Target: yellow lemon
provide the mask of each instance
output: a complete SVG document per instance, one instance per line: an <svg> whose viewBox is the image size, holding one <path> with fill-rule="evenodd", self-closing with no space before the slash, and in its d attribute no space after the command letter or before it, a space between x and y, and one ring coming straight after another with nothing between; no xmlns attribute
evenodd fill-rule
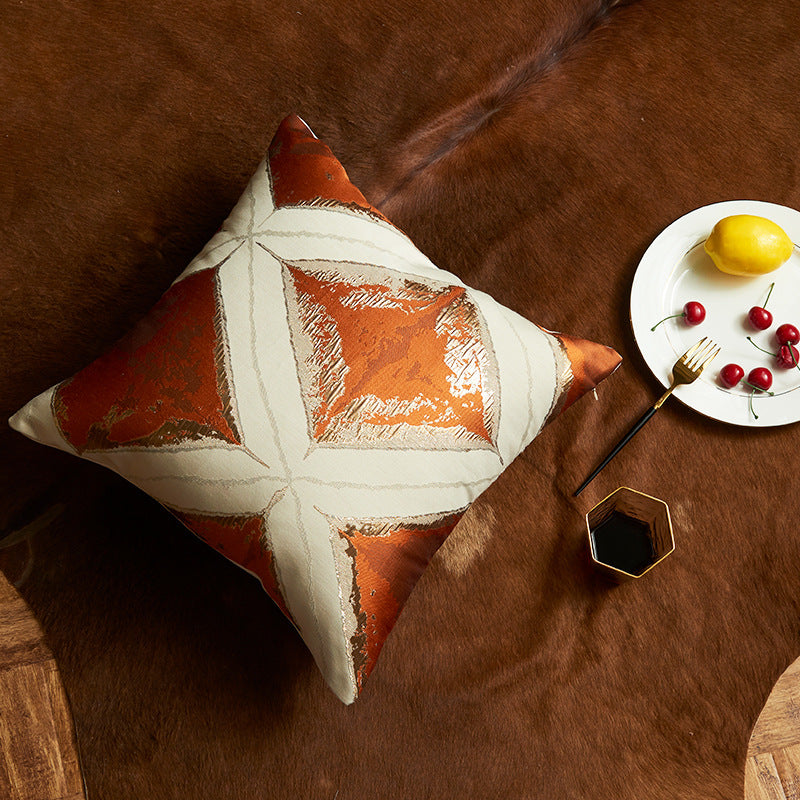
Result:
<svg viewBox="0 0 800 800"><path fill-rule="evenodd" d="M782 228L770 220L760 216L741 214L726 217L717 222L704 244L704 248L720 271L733 275L742 276L752 276L772 272L787 261L793 251L793 243Z"/></svg>

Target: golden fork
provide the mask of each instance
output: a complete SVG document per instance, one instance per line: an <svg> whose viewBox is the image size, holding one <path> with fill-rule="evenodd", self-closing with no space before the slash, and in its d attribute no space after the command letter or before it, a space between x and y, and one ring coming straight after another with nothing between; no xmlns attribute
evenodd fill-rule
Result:
<svg viewBox="0 0 800 800"><path fill-rule="evenodd" d="M672 380L668 389L652 407L648 409L598 466L575 491L573 496L578 496L595 477L619 452L649 420L678 386L692 383L700 376L703 370L720 352L720 348L710 339L705 337L678 358L672 369Z"/></svg>

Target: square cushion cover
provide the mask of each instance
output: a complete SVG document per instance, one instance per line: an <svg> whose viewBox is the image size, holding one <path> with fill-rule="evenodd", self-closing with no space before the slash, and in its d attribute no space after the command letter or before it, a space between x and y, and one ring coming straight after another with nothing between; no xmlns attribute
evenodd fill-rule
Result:
<svg viewBox="0 0 800 800"><path fill-rule="evenodd" d="M425 567L472 502L534 438L542 426L619 366L619 355L606 346L546 331L433 265L408 238L365 199L328 148L296 115L282 122L268 152L227 221L131 333L87 367L33 399L10 419L10 425L31 438L109 467L156 499L201 539L254 576L299 631L330 687L344 703L355 700L404 604Z"/></svg>

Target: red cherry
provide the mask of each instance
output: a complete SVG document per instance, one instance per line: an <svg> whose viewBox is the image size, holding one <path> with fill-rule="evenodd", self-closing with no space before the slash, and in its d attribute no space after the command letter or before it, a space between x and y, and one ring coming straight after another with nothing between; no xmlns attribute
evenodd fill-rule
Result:
<svg viewBox="0 0 800 800"><path fill-rule="evenodd" d="M748 314L748 318L752 326L759 330L766 330L772 325L773 319L772 313L762 307L755 306L750 309Z"/></svg>
<svg viewBox="0 0 800 800"><path fill-rule="evenodd" d="M744 375L744 370L739 364L731 363L726 365L720 370L719 375L720 382L727 388L732 388L738 384Z"/></svg>
<svg viewBox="0 0 800 800"><path fill-rule="evenodd" d="M693 326L698 325L703 322L706 316L706 311L704 307L701 303L694 301L688 301L683 308L683 313L686 324Z"/></svg>
<svg viewBox="0 0 800 800"><path fill-rule="evenodd" d="M750 371L747 378L747 383L754 388L765 392L770 389L773 380L771 372L766 367L757 367Z"/></svg>
<svg viewBox="0 0 800 800"><path fill-rule="evenodd" d="M771 326L773 319L773 315L765 309L775 285L774 281L770 286L763 306L755 306L750 309L748 317L752 326L759 330L765 330Z"/></svg>
<svg viewBox="0 0 800 800"><path fill-rule="evenodd" d="M798 364L798 350L793 346L788 344L780 346L779 352L775 353L765 349L756 344L749 335L746 339L755 347L761 351L776 358L776 366L783 369L788 369L796 366L800 371L800 364Z"/></svg>
<svg viewBox="0 0 800 800"><path fill-rule="evenodd" d="M759 419L753 407L753 396L756 391L763 391L772 397L774 393L768 390L772 384L772 375L768 369L763 367L757 367L750 372L745 383L753 389L748 398L749 409L755 419Z"/></svg>
<svg viewBox="0 0 800 800"><path fill-rule="evenodd" d="M784 345L786 344L793 345L800 343L800 332L795 325L786 323L779 326L776 331L776 338L779 344Z"/></svg>
<svg viewBox="0 0 800 800"><path fill-rule="evenodd" d="M798 365L798 357L800 354L794 346L787 344L781 345L780 350L777 356L777 366L784 369L789 369Z"/></svg>
<svg viewBox="0 0 800 800"><path fill-rule="evenodd" d="M679 317L683 317L685 324L692 326L699 325L705 319L706 311L701 303L694 301L690 301L685 304L682 312L678 314L674 314L664 318L651 328L652 332L660 325L667 320Z"/></svg>

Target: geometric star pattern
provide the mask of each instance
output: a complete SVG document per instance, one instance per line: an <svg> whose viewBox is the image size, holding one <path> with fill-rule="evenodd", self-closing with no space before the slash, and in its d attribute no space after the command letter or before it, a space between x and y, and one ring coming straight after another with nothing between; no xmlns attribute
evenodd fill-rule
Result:
<svg viewBox="0 0 800 800"><path fill-rule="evenodd" d="M144 319L112 349L75 376L59 385L55 393L53 405L57 423L65 437L79 453L122 447L150 447L213 438L236 445L241 444L225 363L224 319L216 298L216 271L210 270L191 276L171 288Z"/></svg>
<svg viewBox="0 0 800 800"><path fill-rule="evenodd" d="M409 595L430 560L463 515L463 510L448 514L404 519L352 520L327 518L333 534L331 540L342 588L342 612L350 642L358 691L373 668L383 645Z"/></svg>
<svg viewBox="0 0 800 800"><path fill-rule="evenodd" d="M280 580L278 576L267 522L268 508L256 514L211 514L185 511L170 508L174 515L202 540L241 567L259 578L265 590L286 616L291 620L291 614L286 606Z"/></svg>
<svg viewBox="0 0 800 800"><path fill-rule="evenodd" d="M318 445L360 447L412 446L417 448L462 449L469 447L494 447L499 407L496 362L479 309L469 300L465 288L444 283L412 279L395 272L365 264L283 263L284 286L296 360L308 418L309 435Z"/></svg>
<svg viewBox="0 0 800 800"><path fill-rule="evenodd" d="M600 345L547 332L436 267L351 184L340 162L297 116L281 124L267 155L225 223L138 326L94 363L33 399L11 419L11 425L31 438L109 467L155 498L204 541L257 578L301 634L328 684L345 703L354 701L418 578L466 509L556 414L612 371L620 363L616 352Z"/></svg>

